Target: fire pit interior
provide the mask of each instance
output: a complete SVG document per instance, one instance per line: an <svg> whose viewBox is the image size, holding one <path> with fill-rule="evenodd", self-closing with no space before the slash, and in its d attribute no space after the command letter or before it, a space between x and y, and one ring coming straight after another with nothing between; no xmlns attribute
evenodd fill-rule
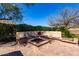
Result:
<svg viewBox="0 0 79 59"><path fill-rule="evenodd" d="M44 38L40 37L41 38L37 37L39 38L34 38L30 39L29 43L30 43L38 47L39 47L49 42L49 39Z"/></svg>
<svg viewBox="0 0 79 59"><path fill-rule="evenodd" d="M31 40L31 42L39 43L43 41L45 41L41 38L33 38L35 39Z"/></svg>

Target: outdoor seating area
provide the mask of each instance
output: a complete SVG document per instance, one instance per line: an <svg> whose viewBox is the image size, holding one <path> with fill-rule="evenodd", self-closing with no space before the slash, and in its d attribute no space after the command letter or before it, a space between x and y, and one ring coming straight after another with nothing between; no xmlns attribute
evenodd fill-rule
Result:
<svg viewBox="0 0 79 59"><path fill-rule="evenodd" d="M50 37L47 35L42 35L44 34L40 31L36 31L38 32L34 35L30 35L32 34L27 35L27 33L22 34L21 32L21 35L25 35L19 39L17 39L19 44L22 45L26 46L29 42L30 43L38 47L39 47L45 44L49 43L53 40L59 39L54 37ZM45 33L45 32L44 31L44 33ZM19 34L20 36L20 33ZM18 34L17 33L17 35L18 35ZM59 35L60 35L60 34L59 33Z"/></svg>
<svg viewBox="0 0 79 59"><path fill-rule="evenodd" d="M67 4L63 4L65 3L61 4L57 3L56 4L50 3L52 4L46 3L29 3L31 4L27 3L0 3L0 56L51 56L55 55L58 56L65 55L63 56L70 55L79 55L79 9L77 7L79 6L77 2L77 4L72 4L74 3L70 4L69 3ZM29 7L31 8L28 8ZM67 7L69 8L66 8Z"/></svg>

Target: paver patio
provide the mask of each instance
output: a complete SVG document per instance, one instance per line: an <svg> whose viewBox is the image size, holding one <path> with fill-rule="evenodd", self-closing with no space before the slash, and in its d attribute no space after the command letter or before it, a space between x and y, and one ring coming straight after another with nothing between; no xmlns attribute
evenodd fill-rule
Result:
<svg viewBox="0 0 79 59"><path fill-rule="evenodd" d="M24 56L79 56L79 46L72 44L67 43L56 40L52 40L51 44L49 43L46 44L40 47L37 47L29 43L25 46L26 47L15 45L17 46L5 47L0 47L0 55L14 51L20 50Z"/></svg>

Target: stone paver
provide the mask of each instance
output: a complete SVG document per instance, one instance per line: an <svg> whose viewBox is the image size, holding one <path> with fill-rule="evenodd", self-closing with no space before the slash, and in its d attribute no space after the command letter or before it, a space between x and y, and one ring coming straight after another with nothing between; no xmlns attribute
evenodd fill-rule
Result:
<svg viewBox="0 0 79 59"><path fill-rule="evenodd" d="M0 55L3 54L14 51L19 50L23 53L24 56L28 56L26 55L31 56L79 56L79 46L73 44L65 43L60 41L54 40L56 41L52 41L51 45L50 43L44 45L40 47L37 47L31 44L26 44L28 45L24 47L16 45L17 46L7 47L0 47Z"/></svg>

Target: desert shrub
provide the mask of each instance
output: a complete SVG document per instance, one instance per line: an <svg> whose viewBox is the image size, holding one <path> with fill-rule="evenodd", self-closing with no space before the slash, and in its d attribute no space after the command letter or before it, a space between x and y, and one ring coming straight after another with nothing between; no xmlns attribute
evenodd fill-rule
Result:
<svg viewBox="0 0 79 59"><path fill-rule="evenodd" d="M12 33L14 32L14 28L13 25L3 24L0 23L0 42L4 42L13 41L16 39L13 37L12 36L13 36ZM10 35L11 34L11 37Z"/></svg>
<svg viewBox="0 0 79 59"><path fill-rule="evenodd" d="M69 33L71 32L67 29L69 28L64 27L60 27L59 30L60 31L63 33L64 37L72 38L76 37L75 34Z"/></svg>

